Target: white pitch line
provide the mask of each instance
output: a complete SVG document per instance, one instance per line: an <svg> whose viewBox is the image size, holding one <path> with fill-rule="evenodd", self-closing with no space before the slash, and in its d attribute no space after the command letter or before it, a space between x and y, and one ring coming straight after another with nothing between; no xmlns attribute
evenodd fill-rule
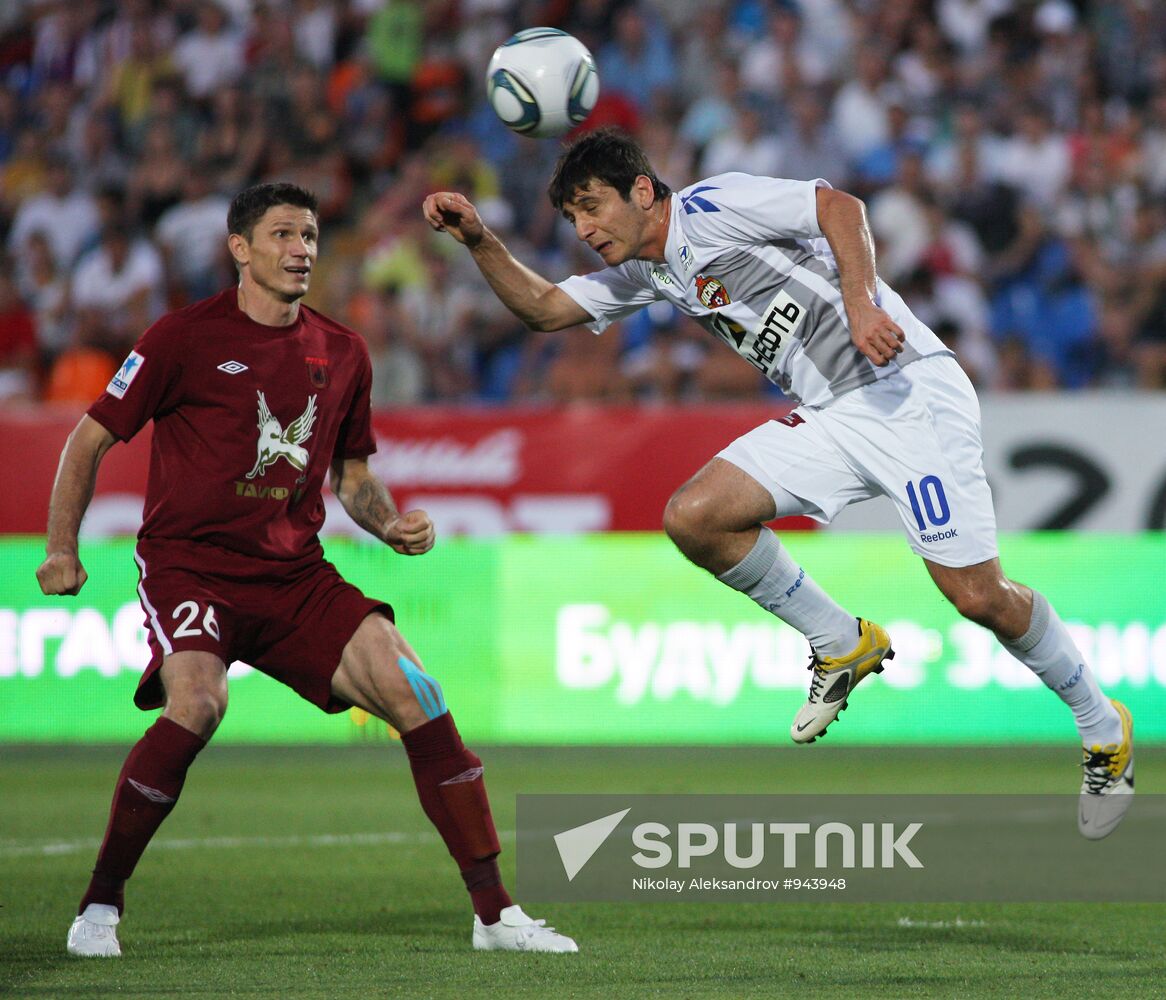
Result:
<svg viewBox="0 0 1166 1000"><path fill-rule="evenodd" d="M929 921L917 920L907 917L900 917L897 922L897 926L903 928L947 929L978 928L987 926L987 922L980 920L966 920L957 917L954 921Z"/></svg>
<svg viewBox="0 0 1166 1000"><path fill-rule="evenodd" d="M305 836L263 837L226 837L171 839L163 838L151 842L150 851L165 850L232 849L257 847L274 848L372 846L409 843L426 844L438 841L438 835L430 830L407 833L396 831L347 834L324 834ZM37 856L48 857L93 851L100 846L100 839L86 839L71 841L56 841L28 844L0 844L0 858ZM514 838L514 831L499 831L499 837L510 839Z"/></svg>

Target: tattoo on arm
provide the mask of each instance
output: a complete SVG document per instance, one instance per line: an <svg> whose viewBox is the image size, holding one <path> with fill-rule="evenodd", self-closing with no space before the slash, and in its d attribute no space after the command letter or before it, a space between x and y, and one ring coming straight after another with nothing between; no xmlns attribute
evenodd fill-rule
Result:
<svg viewBox="0 0 1166 1000"><path fill-rule="evenodd" d="M348 512L355 522L367 531L379 538L383 539L385 530L390 523L398 517L398 511L386 487L378 480L372 477L364 478L356 490L348 507Z"/></svg>

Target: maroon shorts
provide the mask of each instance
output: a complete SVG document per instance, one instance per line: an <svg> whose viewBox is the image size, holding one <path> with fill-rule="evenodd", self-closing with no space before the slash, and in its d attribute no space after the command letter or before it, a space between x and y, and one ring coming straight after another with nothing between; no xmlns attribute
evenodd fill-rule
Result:
<svg viewBox="0 0 1166 1000"><path fill-rule="evenodd" d="M152 656L135 693L135 704L144 711L164 705L164 694L159 671L164 658L174 652L193 650L215 653L228 666L235 661L245 662L289 687L326 712L340 712L350 706L331 695L331 682L344 648L366 615L378 612L393 620L391 605L369 598L348 582L322 557L287 566L245 558L217 547L191 543L140 540L135 553L140 575L138 594L146 615L146 627Z"/></svg>

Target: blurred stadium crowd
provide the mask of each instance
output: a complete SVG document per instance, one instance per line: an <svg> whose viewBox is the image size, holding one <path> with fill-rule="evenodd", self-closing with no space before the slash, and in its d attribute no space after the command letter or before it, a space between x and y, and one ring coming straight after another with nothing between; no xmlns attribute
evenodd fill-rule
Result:
<svg viewBox="0 0 1166 1000"><path fill-rule="evenodd" d="M224 243L226 205L241 186L265 179L296 180L321 197L322 255L309 302L364 333L375 363L374 403L760 399L772 391L750 367L665 306L644 311L598 339L582 329L551 335L529 333L494 301L464 251L430 233L419 215L422 197L439 186L463 190L519 257L555 279L598 265L544 198L558 143L516 137L500 126L484 100L483 70L495 45L519 28L547 23L577 34L595 54L603 89L591 124L618 124L640 137L662 178L676 188L725 169L829 182L866 198L882 274L954 348L981 388L1166 387L1166 4L1144 0L357 0L5 0L0 5L0 231L7 260L0 270L0 399L91 400L144 327L163 311L211 294L233 281Z"/></svg>

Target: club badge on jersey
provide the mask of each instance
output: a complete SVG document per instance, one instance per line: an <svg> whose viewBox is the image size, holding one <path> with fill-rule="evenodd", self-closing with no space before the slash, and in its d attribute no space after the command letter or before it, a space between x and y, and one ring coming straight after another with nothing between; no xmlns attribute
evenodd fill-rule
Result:
<svg viewBox="0 0 1166 1000"><path fill-rule="evenodd" d="M329 385L328 358L308 356L304 358L307 367L310 384L317 389L324 389Z"/></svg>
<svg viewBox="0 0 1166 1000"><path fill-rule="evenodd" d="M696 277L695 281L698 299L707 309L718 309L730 304L732 300L724 284L719 278L706 276L702 274Z"/></svg>

